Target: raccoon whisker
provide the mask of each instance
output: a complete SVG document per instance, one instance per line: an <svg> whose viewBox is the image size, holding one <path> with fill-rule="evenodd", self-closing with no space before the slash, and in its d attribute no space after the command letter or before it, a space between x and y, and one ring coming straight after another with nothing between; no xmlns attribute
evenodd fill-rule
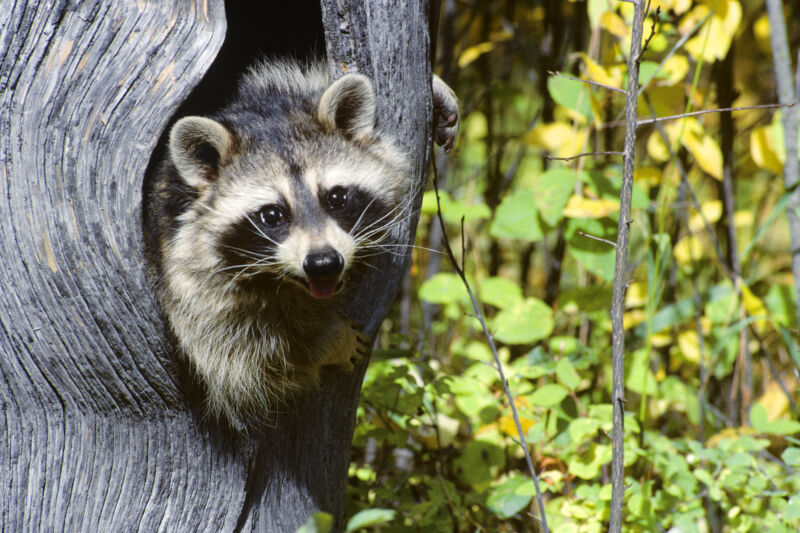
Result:
<svg viewBox="0 0 800 533"><path fill-rule="evenodd" d="M392 217L388 222L379 228L391 227L398 218L396 217L403 213L407 205L410 205L409 200L396 206L383 215L361 231L371 231L379 223L388 217ZM357 222L350 231L351 234L357 229L364 215L374 200L374 198L367 206L362 213ZM363 233L360 235L356 233L356 237L360 237Z"/></svg>
<svg viewBox="0 0 800 533"><path fill-rule="evenodd" d="M374 236L374 235L384 233L391 228L394 227L404 214L404 210L397 210L393 217L380 225L377 224L384 221L382 220L393 213L391 211L376 221L370 226L366 227L364 231L354 236L357 242L361 242Z"/></svg>
<svg viewBox="0 0 800 533"><path fill-rule="evenodd" d="M390 248L409 248L416 249L433 253L442 255L446 255L445 253L439 250L434 249L422 246L407 244L395 244L365 243L364 246L373 248L372 247L381 249Z"/></svg>
<svg viewBox="0 0 800 533"><path fill-rule="evenodd" d="M249 215L247 218L248 222L252 225L257 235L263 238L273 244L277 246L279 244L275 240L266 235L262 229L258 225Z"/></svg>
<svg viewBox="0 0 800 533"><path fill-rule="evenodd" d="M353 233L359 226L364 216L367 212L370 206L375 202L377 198L373 198L367 205L363 210L359 217L356 221L355 223L348 233L348 234L353 235Z"/></svg>

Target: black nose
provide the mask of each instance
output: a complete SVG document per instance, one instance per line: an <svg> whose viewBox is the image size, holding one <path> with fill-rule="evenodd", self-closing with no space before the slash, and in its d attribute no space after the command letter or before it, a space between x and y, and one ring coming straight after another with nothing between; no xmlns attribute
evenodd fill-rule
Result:
<svg viewBox="0 0 800 533"><path fill-rule="evenodd" d="M336 276L342 272L344 265L344 259L338 251L332 249L328 249L323 251L313 252L306 256L303 263L303 269L309 278L316 278Z"/></svg>

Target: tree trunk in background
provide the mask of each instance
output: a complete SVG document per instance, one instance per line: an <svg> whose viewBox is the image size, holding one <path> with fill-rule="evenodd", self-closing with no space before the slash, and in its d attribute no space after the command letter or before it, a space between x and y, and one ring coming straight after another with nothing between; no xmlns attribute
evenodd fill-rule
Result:
<svg viewBox="0 0 800 533"><path fill-rule="evenodd" d="M347 468L363 365L350 374L327 372L322 390L277 421L275 428L247 440L203 420L181 385L186 371L172 359L153 297L144 277L140 217L142 179L152 151L169 118L207 69L225 37L223 2L101 2L96 0L35 2L0 1L0 217L0 325L0 440L0 531L293 531L318 509L333 513L341 528ZM429 156L431 101L427 3L323 2L332 69L348 66L372 76L378 89L380 126L397 134L404 148L417 155L415 194L419 197ZM374 335L394 296L407 258L387 257L366 282L352 308L353 317ZM412 242L417 215L396 230L398 242Z"/></svg>

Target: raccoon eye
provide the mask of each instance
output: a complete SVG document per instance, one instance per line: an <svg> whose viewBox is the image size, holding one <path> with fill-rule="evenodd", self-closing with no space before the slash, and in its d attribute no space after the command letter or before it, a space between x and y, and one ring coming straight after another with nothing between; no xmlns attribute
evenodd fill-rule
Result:
<svg viewBox="0 0 800 533"><path fill-rule="evenodd" d="M334 210L342 208L346 206L347 202L347 191L344 187L338 186L332 189L328 194L327 201L329 208Z"/></svg>
<svg viewBox="0 0 800 533"><path fill-rule="evenodd" d="M279 207L274 205L269 205L262 208L259 212L259 218L262 223L269 226L277 226L286 222L286 217Z"/></svg>

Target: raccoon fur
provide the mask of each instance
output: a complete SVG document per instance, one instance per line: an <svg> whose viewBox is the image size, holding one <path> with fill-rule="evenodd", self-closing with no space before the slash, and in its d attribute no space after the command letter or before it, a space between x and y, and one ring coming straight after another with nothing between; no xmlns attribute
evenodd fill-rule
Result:
<svg viewBox="0 0 800 533"><path fill-rule="evenodd" d="M289 62L266 62L252 69L241 81L236 99L208 117L188 116L177 121L169 133L166 154L147 179L144 210L145 243L158 299L175 339L205 390L207 412L239 428L265 421L288 400L317 383L322 365L352 366L350 361L368 353L368 341L340 312L356 284L366 258L378 251L389 227L409 212L410 159L386 134L375 130L376 96L370 80L362 74L349 74L332 83L322 63L303 66ZM458 119L455 96L438 78L433 87L447 98L447 115L436 129L436 141L448 148L453 144Z"/></svg>

